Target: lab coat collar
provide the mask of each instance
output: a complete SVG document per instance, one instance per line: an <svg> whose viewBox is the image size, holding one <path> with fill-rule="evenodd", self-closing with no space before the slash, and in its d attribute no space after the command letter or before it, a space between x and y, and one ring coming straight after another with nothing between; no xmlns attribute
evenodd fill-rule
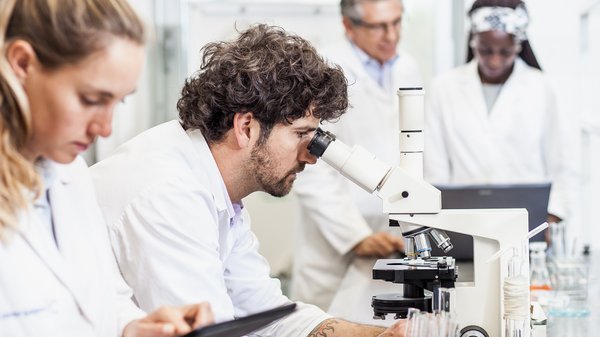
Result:
<svg viewBox="0 0 600 337"><path fill-rule="evenodd" d="M377 65L381 67L382 65L376 60L369 55L354 43L351 41L349 41L352 47L352 48L360 61L363 65L363 67ZM383 66L387 66L392 67L397 61L399 57L398 53L393 58L385 62L384 62Z"/></svg>
<svg viewBox="0 0 600 337"><path fill-rule="evenodd" d="M55 276L68 290L74 298L83 317L91 322L90 315L92 308L85 308L82 293L83 289L75 286L77 277L69 267L67 261L78 253L78 249L71 249L71 243L77 243L68 239L72 234L69 227L77 224L77 220L82 218L77 216L77 210L73 210L69 203L67 187L72 178L68 177L70 169L68 165L63 165L48 161L46 167L54 176L52 183L48 186L58 248L54 243L50 241L41 228L41 220L38 214L30 209L22 214L18 231L21 237L47 266Z"/></svg>
<svg viewBox="0 0 600 337"><path fill-rule="evenodd" d="M478 64L477 60L473 59L467 65L467 71L468 77L466 78L472 79L476 79L480 84L481 82L478 72ZM514 67L513 71L505 83L505 85L510 81L514 81L513 78L521 74L525 67L527 67L524 61L519 58L516 58Z"/></svg>
<svg viewBox="0 0 600 337"><path fill-rule="evenodd" d="M39 159L35 164L36 170L42 178L43 186L44 184L44 189L48 189L53 183L57 179L58 171L56 164L52 161L47 159Z"/></svg>
<svg viewBox="0 0 600 337"><path fill-rule="evenodd" d="M72 178L69 174L69 166L60 164L55 162L48 159L39 159L35 164L35 168L37 172L41 178L42 186L42 193L34 202L35 206L46 205L41 198L45 198L45 194L47 190L57 183L66 184L70 182Z"/></svg>
<svg viewBox="0 0 600 337"><path fill-rule="evenodd" d="M525 67L527 67L524 61L517 57L512 72L506 81L502 86L502 88L494 105L490 112L490 118L500 118L503 113L512 109L511 105L514 104L514 98L517 97L522 90L522 86L527 85L521 80L521 76Z"/></svg>
<svg viewBox="0 0 600 337"><path fill-rule="evenodd" d="M48 187L57 182L64 184L70 183L74 177L73 174L72 164L62 164L46 159L44 159L35 164L41 170L40 173L44 179L49 181ZM84 159L79 156L73 161L84 161Z"/></svg>
<svg viewBox="0 0 600 337"><path fill-rule="evenodd" d="M233 214L229 212L230 218L230 227L241 221L242 217L242 214L244 207L243 203L241 201L238 203L234 203L233 206Z"/></svg>
<svg viewBox="0 0 600 337"><path fill-rule="evenodd" d="M349 39L345 39L343 46L336 54L344 55L344 60L345 64L344 69L345 74L351 86L355 82L359 82L364 84L364 88L368 91L370 95L377 95L380 100L392 99L396 100L395 95L391 95L377 83L377 82L368 72L359 56L355 51L352 43ZM399 51L393 61L392 70L392 86L395 86L399 82L397 66L402 55Z"/></svg>
<svg viewBox="0 0 600 337"><path fill-rule="evenodd" d="M207 173L211 177L217 177L220 179L210 179L209 188L214 198L215 204L219 212L226 211L230 219L233 219L236 214L236 212L229 196L222 176L206 140L199 129L191 129L186 131L191 141L198 156L197 160L193 161L193 170L200 175L206 175ZM210 158L210 160L206 160L206 158Z"/></svg>
<svg viewBox="0 0 600 337"><path fill-rule="evenodd" d="M506 111L506 107L504 106L508 101L504 97L510 97L514 93L520 91L523 84L519 79L524 70L527 65L520 58L516 58L513 70L511 74L504 84L493 107L489 113L482 94L482 84L478 72L478 63L475 59L469 62L466 66L466 71L463 78L464 83L462 85L470 87L470 89L464 91L469 93L469 99L479 112L482 122L492 120L495 118L501 118L496 111Z"/></svg>

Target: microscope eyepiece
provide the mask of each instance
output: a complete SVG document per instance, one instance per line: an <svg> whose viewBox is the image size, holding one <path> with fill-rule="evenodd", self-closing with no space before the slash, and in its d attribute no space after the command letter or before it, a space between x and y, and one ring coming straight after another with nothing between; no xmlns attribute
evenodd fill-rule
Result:
<svg viewBox="0 0 600 337"><path fill-rule="evenodd" d="M315 131L315 135L309 143L307 147L309 151L309 153L319 158L321 157L331 142L332 142L336 139L335 135L327 131L317 128Z"/></svg>

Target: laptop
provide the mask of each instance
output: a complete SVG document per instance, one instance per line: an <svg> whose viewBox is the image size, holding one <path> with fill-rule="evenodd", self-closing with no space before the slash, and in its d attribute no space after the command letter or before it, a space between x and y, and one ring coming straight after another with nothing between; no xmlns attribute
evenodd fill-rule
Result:
<svg viewBox="0 0 600 337"><path fill-rule="evenodd" d="M551 183L541 183L539 184L482 185L452 185L436 186L442 192L442 209L483 209L506 208L526 208L528 212L529 230L533 229L547 220L547 210ZM439 256L445 255L454 257L458 261L471 261L473 257L473 237L468 235L446 231L454 248L446 255L432 243L432 256ZM544 241L544 235L543 231L532 238L531 241Z"/></svg>

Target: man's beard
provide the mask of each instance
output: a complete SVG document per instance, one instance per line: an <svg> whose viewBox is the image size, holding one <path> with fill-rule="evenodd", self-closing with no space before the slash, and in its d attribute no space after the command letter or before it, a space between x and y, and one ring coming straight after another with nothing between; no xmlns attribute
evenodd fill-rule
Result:
<svg viewBox="0 0 600 337"><path fill-rule="evenodd" d="M293 179L290 179L290 175L302 171L305 165L304 163L300 164L287 172L281 177L277 177L277 163L273 161L265 143L258 146L252 150L250 161L250 172L254 172L254 177L260 189L261 190L275 197L282 197L286 195L291 191L293 184Z"/></svg>

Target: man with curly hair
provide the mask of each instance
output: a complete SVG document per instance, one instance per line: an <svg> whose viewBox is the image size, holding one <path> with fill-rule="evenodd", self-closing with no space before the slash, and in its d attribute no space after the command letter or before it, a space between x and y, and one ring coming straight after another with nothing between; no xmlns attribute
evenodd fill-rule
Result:
<svg viewBox="0 0 600 337"><path fill-rule="evenodd" d="M250 220L241 200L254 191L263 191L275 196L288 194L297 175L307 165L317 161L307 150L307 146L321 120L336 120L347 108L347 82L340 68L326 63L306 40L275 27L257 25L242 32L236 41L210 43L204 47L201 70L186 82L177 106L181 120L168 122L148 130L117 149L116 153L92 168L99 201L109 227L113 247L123 275L134 291L135 299L142 309L153 309L159 304L174 304L200 300L212 303L217 322L291 303L281 292L279 281L269 277L269 265L258 252L258 242L250 227ZM315 306L300 303L295 313L259 331L258 336L403 336L403 322L389 329L355 324L330 317Z"/></svg>

